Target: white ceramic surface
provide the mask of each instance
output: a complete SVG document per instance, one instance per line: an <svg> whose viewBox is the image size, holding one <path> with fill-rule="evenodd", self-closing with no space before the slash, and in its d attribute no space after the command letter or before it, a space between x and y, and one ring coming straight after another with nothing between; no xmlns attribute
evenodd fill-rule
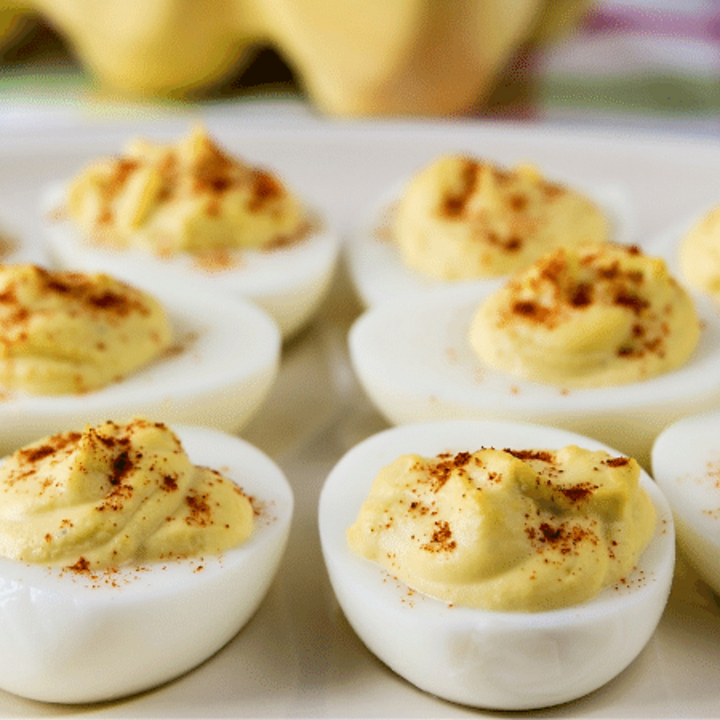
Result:
<svg viewBox="0 0 720 720"><path fill-rule="evenodd" d="M49 256L46 248L42 243L34 242L27 235L18 218L15 210L0 197L0 263L32 263L46 266L49 262Z"/></svg>

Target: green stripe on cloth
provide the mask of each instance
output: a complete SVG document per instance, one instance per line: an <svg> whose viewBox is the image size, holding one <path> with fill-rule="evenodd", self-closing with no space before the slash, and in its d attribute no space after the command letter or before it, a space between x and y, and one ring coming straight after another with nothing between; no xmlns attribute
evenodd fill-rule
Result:
<svg viewBox="0 0 720 720"><path fill-rule="evenodd" d="M666 114L684 114L707 115L720 112L720 84L716 78L703 78L658 74L649 76L628 76L621 79L601 80L582 78L543 78L538 87L538 98L541 105L545 107L603 109L632 112Z"/></svg>

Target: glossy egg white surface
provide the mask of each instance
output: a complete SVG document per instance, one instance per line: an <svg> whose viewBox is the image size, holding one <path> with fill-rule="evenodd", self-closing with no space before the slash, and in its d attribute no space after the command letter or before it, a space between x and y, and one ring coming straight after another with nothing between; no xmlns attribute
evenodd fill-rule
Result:
<svg viewBox="0 0 720 720"><path fill-rule="evenodd" d="M366 307L371 307L381 302L447 284L443 280L426 276L406 266L392 237L391 223L393 210L401 195L403 184L398 184L380 198L354 232L350 234L344 249L352 282L361 300ZM626 188L610 184L589 188L582 188L607 214L610 220L613 240L622 244L635 241L632 201ZM478 280L495 288L499 281L497 277ZM452 284L466 284L474 281L457 281ZM565 181L569 185L579 187L574 181Z"/></svg>
<svg viewBox="0 0 720 720"><path fill-rule="evenodd" d="M250 300L270 314L278 324L284 338L293 335L310 320L324 298L333 277L340 249L339 239L331 229L322 226L304 240L267 251L255 250L238 251L227 268L204 268L190 255L184 254L173 257L158 257L147 251L136 248L118 250L90 244L68 219L54 218L56 209L62 206L64 186L56 185L46 190L41 210L46 219L43 225L51 255L61 266L89 271L103 270L149 291L159 286L175 285L190 293L216 292Z"/></svg>
<svg viewBox="0 0 720 720"><path fill-rule="evenodd" d="M323 487L319 505L319 527L324 558L337 599L353 629L373 653L398 674L422 690L454 702L491 709L516 710L546 707L578 698L602 686L624 670L641 651L654 632L666 603L674 570L674 535L672 514L663 495L644 470L641 479L657 510L657 528L635 571L624 582L603 590L596 598L577 606L548 612L528 613L495 612L454 606L414 591L375 564L353 553L347 545L346 532L355 519L378 471L404 453L433 456L441 452L475 451L481 447L524 449L555 449L571 444L618 453L593 440L562 430L526 424L478 421L448 421L405 425L376 434L351 449L332 470Z"/></svg>
<svg viewBox="0 0 720 720"><path fill-rule="evenodd" d="M245 543L222 554L88 574L69 572L0 558L0 688L31 699L60 703L87 703L128 695L159 685L192 669L227 643L250 619L270 587L286 545L293 511L293 494L283 473L267 456L245 441L210 429L188 426L173 426L192 462L219 470L251 496L259 512L252 535Z"/></svg>
<svg viewBox="0 0 720 720"><path fill-rule="evenodd" d="M278 372L281 349L281 337L276 323L264 312L249 302L212 293L192 294L172 285L151 292L165 307L173 328L173 346L156 360L117 382L95 391L77 395L35 395L18 391L4 391L0 400L0 451L8 453L40 437L71 429L82 430L86 423L98 424L110 418L120 423L139 415L162 418L163 422L206 425L224 431L237 431L256 413L272 387Z"/></svg>
<svg viewBox="0 0 720 720"><path fill-rule="evenodd" d="M438 288L382 304L365 312L354 324L349 335L351 363L367 395L384 416L393 424L446 419L485 419L536 422L591 436L635 458L647 469L653 440L663 428L688 414L720 406L720 316L705 298L696 298L702 325L700 343L688 362L679 369L639 383L610 387L570 390L521 379L483 366L470 346L467 333L477 306L495 289L482 284Z"/></svg>
<svg viewBox="0 0 720 720"><path fill-rule="evenodd" d="M710 412L685 418L665 429L656 440L652 452L652 468L653 476L667 498L673 510L679 545L700 575L716 593L720 596L720 412Z"/></svg>

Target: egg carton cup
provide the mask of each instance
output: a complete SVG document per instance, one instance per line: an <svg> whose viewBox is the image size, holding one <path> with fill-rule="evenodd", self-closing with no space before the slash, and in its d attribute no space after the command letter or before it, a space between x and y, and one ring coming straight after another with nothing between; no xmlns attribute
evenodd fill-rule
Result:
<svg viewBox="0 0 720 720"><path fill-rule="evenodd" d="M653 634L665 606L672 581L675 558L672 514L662 492L642 470L641 485L649 494L657 511L656 531L633 573L623 582L603 590L598 596L577 606L536 613L489 611L453 606L412 590L375 564L350 551L345 532L353 524L379 470L406 452L428 457L444 452L455 453L488 447L522 449L556 449L572 444L617 455L618 451L592 439L565 431L528 424L475 420L409 424L378 433L351 449L333 468L322 489L319 506L319 528L324 559L341 608L360 639L389 668L422 690L449 701L494 710L526 710L550 706L576 699L600 687L621 673L640 653Z"/></svg>

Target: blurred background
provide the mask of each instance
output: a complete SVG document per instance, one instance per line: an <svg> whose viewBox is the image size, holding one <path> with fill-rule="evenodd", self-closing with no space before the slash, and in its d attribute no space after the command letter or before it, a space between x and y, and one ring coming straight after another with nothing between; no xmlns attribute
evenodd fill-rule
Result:
<svg viewBox="0 0 720 720"><path fill-rule="evenodd" d="M390 0L142 0L0 0L0 127L22 126L38 118L72 122L79 115L119 116L236 109L266 112L273 117L284 114L341 117L507 118L511 120L596 125L629 125L696 134L718 134L720 127L720 1L709 0Z"/></svg>

